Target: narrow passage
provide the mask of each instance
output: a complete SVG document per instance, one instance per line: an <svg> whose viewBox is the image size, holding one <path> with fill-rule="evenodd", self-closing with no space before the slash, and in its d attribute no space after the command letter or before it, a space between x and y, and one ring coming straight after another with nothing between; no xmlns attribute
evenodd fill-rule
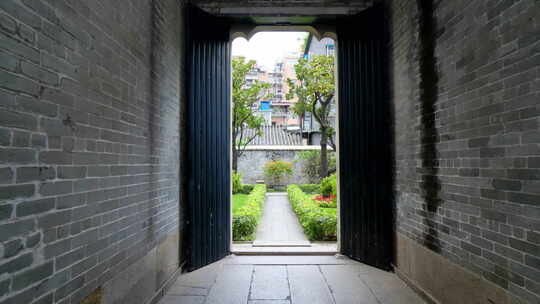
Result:
<svg viewBox="0 0 540 304"><path fill-rule="evenodd" d="M255 241L253 245L258 246L264 245L271 246L309 246L309 242L290 204L286 193L267 193L264 208L263 215L257 229Z"/></svg>

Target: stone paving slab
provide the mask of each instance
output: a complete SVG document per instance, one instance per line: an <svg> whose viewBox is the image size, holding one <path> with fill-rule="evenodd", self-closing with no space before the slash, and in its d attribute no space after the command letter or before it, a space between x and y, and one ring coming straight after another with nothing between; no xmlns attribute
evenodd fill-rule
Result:
<svg viewBox="0 0 540 304"><path fill-rule="evenodd" d="M209 289L215 282L216 278L222 267L223 259L222 261L211 264L200 269L196 271L183 274L178 279L175 283L175 285L180 286L194 287L203 288Z"/></svg>
<svg viewBox="0 0 540 304"><path fill-rule="evenodd" d="M305 304L419 304L426 303L393 273L383 271L338 255L337 256L232 256L193 272L181 275L159 304Z"/></svg>
<svg viewBox="0 0 540 304"><path fill-rule="evenodd" d="M400 279L393 273L381 271L375 268L367 266L368 271L360 274L360 277L366 284L382 304L391 304L395 303L404 304L410 304L423 303L422 299Z"/></svg>
<svg viewBox="0 0 540 304"><path fill-rule="evenodd" d="M318 265L292 265L287 266L291 292L291 302L301 304L334 304L332 296Z"/></svg>
<svg viewBox="0 0 540 304"><path fill-rule="evenodd" d="M253 265L224 265L217 277L215 283L210 290L205 303L208 304L232 304L247 303L252 277L253 269Z"/></svg>
<svg viewBox="0 0 540 304"><path fill-rule="evenodd" d="M172 295L183 296L205 296L209 293L207 288L195 287L184 286L179 284L177 281L173 286L169 289L168 294Z"/></svg>
<svg viewBox="0 0 540 304"><path fill-rule="evenodd" d="M163 298L160 302L160 304L203 304L205 300L205 297L201 296L177 296L167 295L163 297Z"/></svg>
<svg viewBox="0 0 540 304"><path fill-rule="evenodd" d="M379 302L365 282L360 278L360 274L367 272L366 268L359 265L321 265L320 268L325 278L334 297L336 304L379 304Z"/></svg>
<svg viewBox="0 0 540 304"><path fill-rule="evenodd" d="M267 265L263 266L254 266L253 279L251 285L250 297L249 298L253 300L285 300L290 298L287 270L286 266L271 266Z"/></svg>
<svg viewBox="0 0 540 304"><path fill-rule="evenodd" d="M251 300L253 301L248 301L248 304L288 304L292 303L288 300Z"/></svg>

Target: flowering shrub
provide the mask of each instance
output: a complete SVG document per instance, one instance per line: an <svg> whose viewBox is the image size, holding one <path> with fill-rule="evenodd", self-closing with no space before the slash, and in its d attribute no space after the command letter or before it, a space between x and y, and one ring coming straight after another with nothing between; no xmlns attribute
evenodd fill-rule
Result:
<svg viewBox="0 0 540 304"><path fill-rule="evenodd" d="M319 202L320 207L327 208L337 208L337 182L336 175L332 174L321 181L321 187L320 185L321 195L316 197L315 196L315 200Z"/></svg>
<svg viewBox="0 0 540 304"><path fill-rule="evenodd" d="M336 195L325 196L319 195L314 198L314 200L316 200L318 202L320 207L325 208L337 208L337 202Z"/></svg>
<svg viewBox="0 0 540 304"><path fill-rule="evenodd" d="M336 195L326 196L319 195L314 198L314 199L318 201L321 201L326 202L331 201L336 199Z"/></svg>

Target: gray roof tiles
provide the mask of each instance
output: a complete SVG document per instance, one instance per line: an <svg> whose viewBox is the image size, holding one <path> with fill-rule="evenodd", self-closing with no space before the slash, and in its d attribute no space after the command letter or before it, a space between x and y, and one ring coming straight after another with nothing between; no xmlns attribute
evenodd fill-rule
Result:
<svg viewBox="0 0 540 304"><path fill-rule="evenodd" d="M296 146L303 145L301 135L298 133L292 133L288 132L281 127L273 126L264 126L262 132L262 136L258 136L248 145L253 146L266 146L270 145L291 146ZM244 138L249 138L254 134L254 130L246 130L245 133Z"/></svg>

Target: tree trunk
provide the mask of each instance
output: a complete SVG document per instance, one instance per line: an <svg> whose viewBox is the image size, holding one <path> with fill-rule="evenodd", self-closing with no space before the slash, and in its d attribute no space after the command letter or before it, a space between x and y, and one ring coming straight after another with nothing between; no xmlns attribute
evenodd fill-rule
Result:
<svg viewBox="0 0 540 304"><path fill-rule="evenodd" d="M320 143L321 147L320 156L320 179L325 178L328 174L328 167L327 146L327 133L325 129L321 127L321 139Z"/></svg>
<svg viewBox="0 0 540 304"><path fill-rule="evenodd" d="M238 160L238 151L234 145L233 144L232 159L232 170L235 172L237 172Z"/></svg>

